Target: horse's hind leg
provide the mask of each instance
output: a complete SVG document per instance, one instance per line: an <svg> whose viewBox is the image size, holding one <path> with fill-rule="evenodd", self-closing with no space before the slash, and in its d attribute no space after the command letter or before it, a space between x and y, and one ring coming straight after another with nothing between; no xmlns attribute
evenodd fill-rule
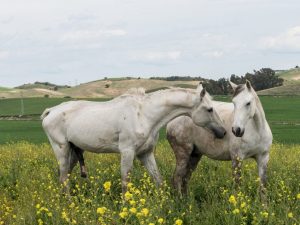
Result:
<svg viewBox="0 0 300 225"><path fill-rule="evenodd" d="M59 181L63 184L65 185L65 191L69 192L68 191L68 184L64 182L66 182L68 178L68 174L70 170L70 161L71 153L69 143L66 143L68 142L62 144L54 141L50 138L49 139L50 143L52 147L58 162L59 166Z"/></svg>
<svg viewBox="0 0 300 225"><path fill-rule="evenodd" d="M185 177L188 172L188 166L190 158L190 152L192 151L192 147L191 145L187 145L183 146L178 145L176 146L172 146L176 157L176 166L173 177L173 185L176 190L180 193L183 193L184 190L183 189L184 184L183 184Z"/></svg>
<svg viewBox="0 0 300 225"><path fill-rule="evenodd" d="M78 160L80 165L81 177L82 177L86 178L87 176L83 154L84 150L83 150L76 146L72 143L70 143L70 146L73 151L74 151L75 155L72 157L73 159L71 163L70 169L71 171L76 164ZM77 159L74 159L75 158Z"/></svg>
<svg viewBox="0 0 300 225"><path fill-rule="evenodd" d="M188 183L194 170L197 168L198 163L200 160L202 156L202 154L198 152L196 146L195 147L194 145L193 150L189 158L189 161L187 165L186 173L183 179L183 193L186 194L187 194L188 190Z"/></svg>
<svg viewBox="0 0 300 225"><path fill-rule="evenodd" d="M153 151L151 151L138 156L138 158L142 163L148 171L152 177L153 177L155 181L158 186L161 185L162 181L161 175L158 169L154 155Z"/></svg>

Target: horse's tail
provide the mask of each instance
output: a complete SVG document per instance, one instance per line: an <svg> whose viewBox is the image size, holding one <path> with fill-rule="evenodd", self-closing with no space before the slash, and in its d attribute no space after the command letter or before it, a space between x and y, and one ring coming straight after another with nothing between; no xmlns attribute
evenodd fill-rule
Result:
<svg viewBox="0 0 300 225"><path fill-rule="evenodd" d="M50 108L48 108L45 110L44 111L41 116L42 117L40 117L42 121L50 112Z"/></svg>

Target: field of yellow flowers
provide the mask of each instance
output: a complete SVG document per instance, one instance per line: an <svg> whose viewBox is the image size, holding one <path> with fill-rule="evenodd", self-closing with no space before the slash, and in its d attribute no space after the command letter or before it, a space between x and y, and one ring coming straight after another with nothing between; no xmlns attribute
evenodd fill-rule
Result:
<svg viewBox="0 0 300 225"><path fill-rule="evenodd" d="M131 182L128 186L129 190L123 200L121 193L119 155L86 153L86 162L88 170L88 179L81 178L78 166L74 170L70 178L70 195L65 195L61 193L62 188L58 181L57 163L49 144L36 145L24 142L0 145L0 224L142 224L150 225L155 224L267 224L300 224L300 145L289 145L273 144L271 152L268 174L269 181L267 197L268 201L263 205L259 199L258 190L259 184L255 160L247 160L243 165L242 183L239 189L235 189L231 176L231 163L215 161L203 158L191 180L189 195L185 198L181 198L175 194L170 186L170 179L174 169L175 161L174 156L166 140L160 141L156 149L156 156L160 170L165 180L164 185L160 188L155 187L145 170L139 163L135 162L134 169L131 174Z"/></svg>

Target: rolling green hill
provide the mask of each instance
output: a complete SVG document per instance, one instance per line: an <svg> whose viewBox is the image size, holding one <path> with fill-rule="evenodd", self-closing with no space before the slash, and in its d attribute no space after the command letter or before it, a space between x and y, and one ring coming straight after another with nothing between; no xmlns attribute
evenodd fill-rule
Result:
<svg viewBox="0 0 300 225"><path fill-rule="evenodd" d="M124 93L131 88L143 87L148 92L167 88L173 86L194 88L200 81L171 81L148 79L132 79L112 79L95 81L82 84L69 88L58 88L57 90L53 90L52 85L49 89L44 85L34 85L36 84L22 86L22 88L14 88L10 89L0 88L0 98L20 98L22 95L24 98L33 97L42 97L46 96L53 97L66 97L66 96L74 98L110 98L115 97Z"/></svg>
<svg viewBox="0 0 300 225"><path fill-rule="evenodd" d="M259 95L278 95L276 96L283 95L295 95L299 96L300 94L300 69L298 68L295 68L291 69L278 72L277 75L282 78L284 79L284 85L279 87L272 88L264 90L258 92Z"/></svg>
<svg viewBox="0 0 300 225"><path fill-rule="evenodd" d="M294 68L292 69L283 71L278 73L278 77L279 76L285 80L288 81L300 81L300 68Z"/></svg>
<svg viewBox="0 0 300 225"><path fill-rule="evenodd" d="M63 86L53 84L46 82L36 82L33 84L25 84L15 88L10 88L0 87L0 98L20 98L22 95L24 98L33 97L56 97L61 98L65 97L80 98L110 98L115 97L124 93L130 88L141 87L145 88L146 92L152 92L161 89L165 89L174 86L186 88L195 88L199 81L172 81L149 79L123 78L110 78L112 79L99 80L81 84L73 87ZM259 95L300 95L300 68L293 68L293 69L277 71L277 75L285 80L284 85L279 87L263 90L258 92Z"/></svg>

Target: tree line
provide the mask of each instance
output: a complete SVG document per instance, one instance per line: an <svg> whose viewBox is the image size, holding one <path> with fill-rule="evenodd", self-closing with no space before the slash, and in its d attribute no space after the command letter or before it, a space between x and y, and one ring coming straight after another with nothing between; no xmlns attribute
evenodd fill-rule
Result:
<svg viewBox="0 0 300 225"><path fill-rule="evenodd" d="M282 86L284 80L276 75L275 71L269 68L263 68L259 70L254 70L253 73L247 73L243 76L239 76L232 74L229 79L225 78L221 78L217 80L210 79L206 79L201 77L180 76L160 77L152 77L149 79L156 79L170 81L203 81L205 87L208 92L214 95L226 95L231 93L231 89L229 85L229 80L237 84L241 84L246 82L246 79L250 81L254 89L257 91L274 87Z"/></svg>

